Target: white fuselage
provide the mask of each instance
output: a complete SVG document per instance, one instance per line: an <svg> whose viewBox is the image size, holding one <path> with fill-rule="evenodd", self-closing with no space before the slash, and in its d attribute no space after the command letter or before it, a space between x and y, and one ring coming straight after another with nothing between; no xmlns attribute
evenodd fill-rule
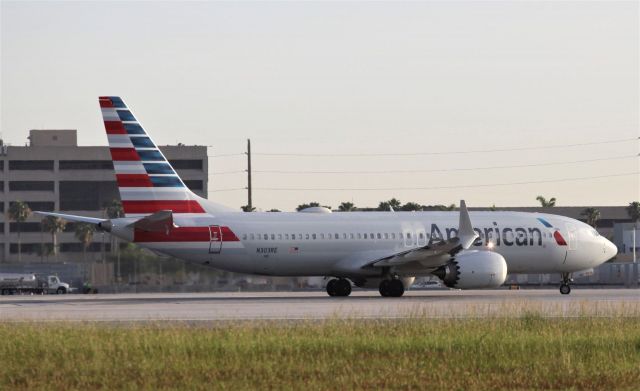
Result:
<svg viewBox="0 0 640 391"><path fill-rule="evenodd" d="M372 212L300 213L219 213L195 218L186 214L175 214L174 222L177 227L211 227L211 240L171 242L139 242L126 230L115 228L113 233L150 249L186 260L234 272L283 276L314 276L375 277L381 273L380 269L369 267L373 261L407 250L423 247L432 241L456 236L459 212ZM494 251L502 255L506 261L509 273L566 273L593 268L617 254L615 246L589 226L577 220L555 215L517 212L471 212L470 217L474 229L480 236L470 250ZM421 272L399 268L395 272L401 275L429 274L433 269L426 268ZM560 243L554 234L557 230L565 244Z"/></svg>

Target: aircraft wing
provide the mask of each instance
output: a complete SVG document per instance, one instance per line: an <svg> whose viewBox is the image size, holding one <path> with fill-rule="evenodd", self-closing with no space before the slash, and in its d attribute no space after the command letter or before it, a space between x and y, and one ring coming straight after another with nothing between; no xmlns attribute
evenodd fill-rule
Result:
<svg viewBox="0 0 640 391"><path fill-rule="evenodd" d="M441 266L451 257L461 251L469 248L478 237L477 233L473 229L465 202L463 199L460 203L460 212L458 236L445 241L441 241L431 242L426 246L405 251L378 259L368 264L367 266L380 267L386 267L404 265L414 262L418 262L422 266L426 268Z"/></svg>

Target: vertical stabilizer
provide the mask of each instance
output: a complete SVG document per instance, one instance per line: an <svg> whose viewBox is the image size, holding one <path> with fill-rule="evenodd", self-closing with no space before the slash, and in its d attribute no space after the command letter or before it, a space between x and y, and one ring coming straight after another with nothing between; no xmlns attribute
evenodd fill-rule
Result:
<svg viewBox="0 0 640 391"><path fill-rule="evenodd" d="M190 191L162 153L120 97L110 96L101 96L99 100L106 131L123 208L127 217L134 216L147 215L164 210L180 213L196 214L208 212L211 207L210 203Z"/></svg>

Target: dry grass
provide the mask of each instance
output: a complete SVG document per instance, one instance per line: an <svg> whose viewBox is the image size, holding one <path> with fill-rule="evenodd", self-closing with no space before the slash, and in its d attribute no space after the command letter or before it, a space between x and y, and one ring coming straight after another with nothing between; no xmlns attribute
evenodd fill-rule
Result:
<svg viewBox="0 0 640 391"><path fill-rule="evenodd" d="M638 389L640 385L640 317L634 317L550 319L532 313L512 318L430 320L425 318L377 321L335 320L320 322L218 324L214 327L171 323L118 326L102 324L38 323L0 323L0 389L47 389L58 390L81 389L288 389L292 390L359 389L592 389Z"/></svg>

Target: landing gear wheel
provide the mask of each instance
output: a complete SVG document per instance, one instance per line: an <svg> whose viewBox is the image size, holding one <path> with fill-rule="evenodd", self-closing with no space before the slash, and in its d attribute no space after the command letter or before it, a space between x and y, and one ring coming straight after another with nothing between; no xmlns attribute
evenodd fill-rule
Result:
<svg viewBox="0 0 640 391"><path fill-rule="evenodd" d="M568 295L571 291L570 282L574 281L573 280L570 273L562 273L562 282L560 286L560 293L564 295Z"/></svg>
<svg viewBox="0 0 640 391"><path fill-rule="evenodd" d="M337 295L335 296L346 297L350 295L352 290L350 281L346 279L342 278L336 281L336 287Z"/></svg>
<svg viewBox="0 0 640 391"><path fill-rule="evenodd" d="M337 295L337 291L336 284L338 280L334 279L332 279L327 283L326 288L326 290L329 296L333 297Z"/></svg>
<svg viewBox="0 0 640 391"><path fill-rule="evenodd" d="M345 297L350 295L352 290L350 281L344 278L338 279L333 279L328 282L326 288L327 293L332 297Z"/></svg>
<svg viewBox="0 0 640 391"><path fill-rule="evenodd" d="M403 296L405 289L403 284L400 279L390 279L392 280L385 279L380 282L379 289L380 294L384 297L399 297Z"/></svg>

